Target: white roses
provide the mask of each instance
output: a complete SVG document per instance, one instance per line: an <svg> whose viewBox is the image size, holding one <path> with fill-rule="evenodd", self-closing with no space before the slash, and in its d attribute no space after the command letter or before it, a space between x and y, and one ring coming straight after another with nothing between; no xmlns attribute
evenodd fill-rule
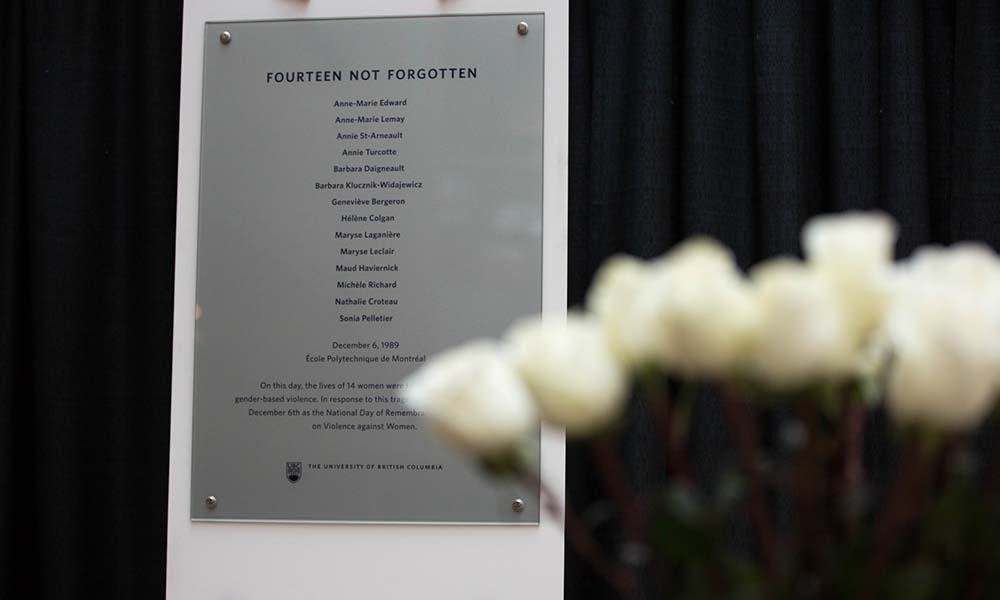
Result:
<svg viewBox="0 0 1000 600"><path fill-rule="evenodd" d="M947 250L932 248L922 250L900 268L897 274L895 299L886 320L885 328L894 355L889 369L887 405L891 413L900 421L949 430L964 430L976 426L993 407L1000 385L1000 265L990 249L974 245L959 245Z"/></svg>
<svg viewBox="0 0 1000 600"><path fill-rule="evenodd" d="M799 388L820 381L838 381L868 374L879 365L879 324L891 300L889 283L897 226L882 213L846 213L838 216L822 216L810 220L803 229L802 244L807 260L803 262L786 258L773 259L756 267L752 274L760 320L750 361L752 374L766 387L779 390Z"/></svg>
<svg viewBox="0 0 1000 600"><path fill-rule="evenodd" d="M587 298L587 307L600 320L609 346L622 362L631 366L639 366L651 359L660 341L648 323L656 309L658 298L653 294L645 293L649 286L652 270L648 263L629 256L620 255L609 258L597 273Z"/></svg>
<svg viewBox="0 0 1000 600"><path fill-rule="evenodd" d="M802 232L805 260L778 257L756 266L748 279L740 270L729 250L709 238L693 238L652 262L621 256L610 259L598 273L587 299L587 313L571 313L565 323L535 320L516 323L503 343L478 342L440 355L407 381L405 399L428 414L454 443L482 454L499 453L536 428L538 416L575 434L589 434L612 423L621 414L633 372L653 367L679 379L706 381L746 381L765 391L796 392L823 384L882 378L887 382L887 408L898 421L943 430L969 429L991 411L1000 388L1000 259L985 246L965 244L948 249L924 248L906 262L892 264L897 225L880 213L850 213L811 219Z"/></svg>
<svg viewBox="0 0 1000 600"><path fill-rule="evenodd" d="M625 373L609 348L599 323L590 317L571 313L565 323L535 319L519 322L510 330L507 344L480 341L467 344L441 354L404 382L403 397L408 404L426 413L445 438L461 448L485 456L501 454L514 446L522 438L537 429L539 412L549 422L564 428L571 434L587 434L612 422L623 409L628 384Z"/></svg>
<svg viewBox="0 0 1000 600"><path fill-rule="evenodd" d="M597 321L579 314L570 314L565 324L532 320L516 324L509 334L514 364L536 399L542 415L550 422L558 424L572 434L586 434L605 426L620 415L627 391L627 380L624 372L615 359L604 339L601 328Z"/></svg>
<svg viewBox="0 0 1000 600"><path fill-rule="evenodd" d="M427 414L444 437L460 448L483 455L500 454L509 448L537 427L537 412L524 385L516 374L508 358L497 344L487 341L475 341L447 351L437 356L404 382L403 398L410 406Z"/></svg>
<svg viewBox="0 0 1000 600"><path fill-rule="evenodd" d="M728 249L707 238L695 238L682 244L662 258L647 264L621 257L614 258L599 272L587 304L602 321L608 337L626 362L632 365L655 364L694 379L709 379L725 376L745 355L755 324L755 313L750 289Z"/></svg>
<svg viewBox="0 0 1000 600"><path fill-rule="evenodd" d="M820 379L839 379L849 373L857 349L847 328L847 318L837 301L834 284L806 264L790 259L776 259L758 266L752 273L759 320L749 360L751 374L762 383L773 389L784 390L798 388Z"/></svg>

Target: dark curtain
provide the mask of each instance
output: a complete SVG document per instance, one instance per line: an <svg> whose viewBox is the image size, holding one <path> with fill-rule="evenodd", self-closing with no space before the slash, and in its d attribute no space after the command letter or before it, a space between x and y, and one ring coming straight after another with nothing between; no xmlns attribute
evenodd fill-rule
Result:
<svg viewBox="0 0 1000 600"><path fill-rule="evenodd" d="M941 0L732 1L582 0L571 2L570 145L570 304L581 302L593 273L603 259L617 251L652 257L692 233L710 234L732 246L743 266L776 253L798 253L799 228L811 214L855 208L878 208L895 216L902 225L898 251L905 255L920 243L975 239L1000 246L1000 2ZM614 503L608 501L600 466L586 446L569 446L568 473L570 502L600 533L612 555L616 555ZM655 439L639 406L621 448L633 486L640 491L661 477ZM702 472L712 473L726 450L717 404L708 397L695 412L693 454ZM567 551L567 599L613 597L571 549ZM876 438L869 448L877 455L882 449Z"/></svg>
<svg viewBox="0 0 1000 600"><path fill-rule="evenodd" d="M901 253L923 242L974 238L1000 243L1000 5L993 1L836 0L823 2L731 1L574 0L571 4L570 145L570 302L579 304L595 268L612 252L655 255L692 232L711 233L735 248L743 265L775 252L796 252L798 227L813 213L857 207L880 207L902 221ZM171 347L172 281L181 1L75 2L7 0L0 8L0 493L0 598L154 598L163 596ZM614 516L587 448L572 444L568 462L570 500L615 552ZM659 471L642 411L638 409L623 449L632 483L637 488L656 480ZM721 452L716 415L709 401L696 417L695 456L709 471ZM570 549L567 554L567 598L605 598L611 595Z"/></svg>
<svg viewBox="0 0 1000 600"><path fill-rule="evenodd" d="M0 598L14 600L85 598L141 599L163 597L164 582L171 356L175 196L181 1L62 2L6 0L0 6L0 190L0 567Z"/></svg>

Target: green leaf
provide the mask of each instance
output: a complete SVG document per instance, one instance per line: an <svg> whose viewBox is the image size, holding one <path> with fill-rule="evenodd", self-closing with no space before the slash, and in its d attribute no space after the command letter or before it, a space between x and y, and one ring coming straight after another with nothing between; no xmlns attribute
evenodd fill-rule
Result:
<svg viewBox="0 0 1000 600"><path fill-rule="evenodd" d="M745 497L746 489L746 485L742 476L736 470L727 470L722 473L716 488L714 502L714 510L721 515L725 515L736 509Z"/></svg>
<svg viewBox="0 0 1000 600"><path fill-rule="evenodd" d="M665 499L668 512L683 523L693 525L703 518L705 513L701 500L692 486L681 484L673 484L668 487Z"/></svg>
<svg viewBox="0 0 1000 600"><path fill-rule="evenodd" d="M926 560L920 560L903 567L890 575L887 584L890 600L929 600L936 598L942 574L941 569L938 565Z"/></svg>
<svg viewBox="0 0 1000 600"><path fill-rule="evenodd" d="M659 511L654 515L653 536L652 542L669 560L688 565L704 561L714 556L717 543L715 531L706 516L701 500L690 486L675 484L668 487Z"/></svg>
<svg viewBox="0 0 1000 600"><path fill-rule="evenodd" d="M721 561L728 581L731 585L731 590L727 597L732 600L762 600L771 597L767 592L767 582L762 570L756 562L744 556L730 554L723 557Z"/></svg>

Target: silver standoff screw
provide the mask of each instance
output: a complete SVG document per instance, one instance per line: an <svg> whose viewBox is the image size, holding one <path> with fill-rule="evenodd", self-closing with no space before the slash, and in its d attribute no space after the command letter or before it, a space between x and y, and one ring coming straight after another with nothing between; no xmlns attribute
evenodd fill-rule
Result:
<svg viewBox="0 0 1000 600"><path fill-rule="evenodd" d="M228 31L224 31L219 35L220 42L224 45L229 45L232 40L232 34Z"/></svg>
<svg viewBox="0 0 1000 600"><path fill-rule="evenodd" d="M520 513L524 511L525 507L525 503L522 499L518 498L513 501L512 506L512 510L516 513Z"/></svg>
<svg viewBox="0 0 1000 600"><path fill-rule="evenodd" d="M516 27L518 34L523 36L528 34L529 28L528 23L521 21L523 22L518 23Z"/></svg>
<svg viewBox="0 0 1000 600"><path fill-rule="evenodd" d="M209 509L215 509L218 505L218 499L214 496L208 496L205 500L206 507Z"/></svg>

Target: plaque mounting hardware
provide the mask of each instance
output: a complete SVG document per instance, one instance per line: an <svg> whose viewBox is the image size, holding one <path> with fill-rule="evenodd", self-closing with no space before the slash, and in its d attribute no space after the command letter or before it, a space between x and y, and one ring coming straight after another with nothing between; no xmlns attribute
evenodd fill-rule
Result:
<svg viewBox="0 0 1000 600"><path fill-rule="evenodd" d="M517 26L517 30L518 34L523 36L527 34L529 30L528 23L521 21Z"/></svg>
<svg viewBox="0 0 1000 600"><path fill-rule="evenodd" d="M517 513L523 512L525 508L525 501L519 498L513 501L512 506L512 510Z"/></svg>
<svg viewBox="0 0 1000 600"><path fill-rule="evenodd" d="M221 44L226 45L230 44L232 40L232 36L231 32L227 31L223 31L220 35L220 40Z"/></svg>
<svg viewBox="0 0 1000 600"><path fill-rule="evenodd" d="M205 503L208 509L215 509L218 505L218 499L214 496L209 496L205 499Z"/></svg>

